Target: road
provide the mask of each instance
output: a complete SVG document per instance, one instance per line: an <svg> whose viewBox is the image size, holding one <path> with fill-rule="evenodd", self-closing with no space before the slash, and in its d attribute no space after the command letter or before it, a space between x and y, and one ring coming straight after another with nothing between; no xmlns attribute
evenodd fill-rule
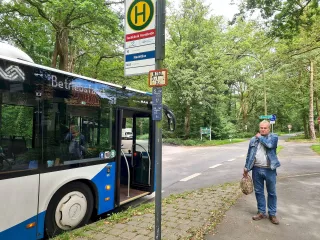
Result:
<svg viewBox="0 0 320 240"><path fill-rule="evenodd" d="M173 193L178 193L186 191L214 185L221 184L228 182L240 181L241 178L248 146L248 141L245 142L211 147L191 147L163 146L163 179L163 197ZM287 176L299 174L304 174L320 172L320 166L319 157L314 155L310 148L308 160L304 159L305 155L299 154L299 148L312 144L298 144L284 141L288 136L279 137L279 145L285 147L280 152L279 157L282 165L278 170L278 176Z"/></svg>

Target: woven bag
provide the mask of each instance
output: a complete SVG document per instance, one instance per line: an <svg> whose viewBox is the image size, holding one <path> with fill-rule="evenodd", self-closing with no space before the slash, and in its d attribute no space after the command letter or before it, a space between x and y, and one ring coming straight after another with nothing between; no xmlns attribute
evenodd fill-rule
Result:
<svg viewBox="0 0 320 240"><path fill-rule="evenodd" d="M253 184L252 179L249 174L248 176L247 174L247 177L243 177L240 182L240 187L242 191L245 195L251 194L253 191Z"/></svg>

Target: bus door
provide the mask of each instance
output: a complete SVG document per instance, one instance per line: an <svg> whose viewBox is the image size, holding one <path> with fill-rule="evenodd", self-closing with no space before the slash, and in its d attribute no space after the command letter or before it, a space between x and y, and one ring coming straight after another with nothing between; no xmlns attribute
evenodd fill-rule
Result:
<svg viewBox="0 0 320 240"><path fill-rule="evenodd" d="M134 109L117 109L117 134L118 152L122 154L117 154L118 158L117 160L118 170L117 172L118 176L118 182L117 187L118 191L117 196L118 196L117 201L118 205L121 205L138 198L144 196L153 192L153 185L154 167L152 151L152 127L151 112L146 112Z"/></svg>

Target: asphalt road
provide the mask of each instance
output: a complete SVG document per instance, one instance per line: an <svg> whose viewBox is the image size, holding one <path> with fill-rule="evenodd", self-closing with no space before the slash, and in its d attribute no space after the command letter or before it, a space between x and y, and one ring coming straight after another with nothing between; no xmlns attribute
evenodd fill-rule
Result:
<svg viewBox="0 0 320 240"><path fill-rule="evenodd" d="M245 142L211 147L191 147L163 146L163 164L162 179L163 197L173 193L178 193L224 183L238 181L242 178L242 174L248 146L248 141ZM279 137L279 145L285 147L280 152L279 157L282 165L278 170L278 176L287 176L299 174L313 173L320 172L320 164L314 159L319 157L315 155L311 149L301 155L299 149L312 144L298 144L284 141L289 135Z"/></svg>

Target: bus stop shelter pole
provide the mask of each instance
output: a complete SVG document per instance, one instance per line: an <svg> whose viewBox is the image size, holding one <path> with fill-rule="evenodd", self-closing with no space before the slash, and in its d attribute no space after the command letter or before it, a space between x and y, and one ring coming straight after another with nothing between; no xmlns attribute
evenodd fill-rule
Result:
<svg viewBox="0 0 320 240"><path fill-rule="evenodd" d="M155 143L156 177L156 184L155 207L155 240L161 240L161 215L162 207L161 209L162 203L162 134L161 121L157 120L155 123ZM156 3L156 66L156 70L162 69L163 62L165 55L165 9L166 5L165 4L165 0L157 0Z"/></svg>

